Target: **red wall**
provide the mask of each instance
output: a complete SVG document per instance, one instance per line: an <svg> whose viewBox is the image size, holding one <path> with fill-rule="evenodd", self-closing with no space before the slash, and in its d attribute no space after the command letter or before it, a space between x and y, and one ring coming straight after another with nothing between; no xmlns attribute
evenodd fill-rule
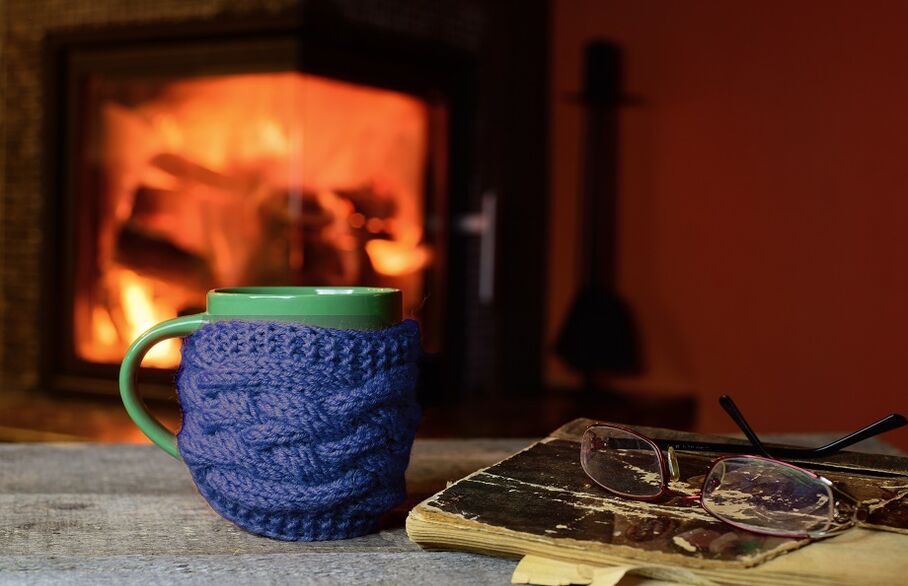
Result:
<svg viewBox="0 0 908 586"><path fill-rule="evenodd" d="M894 410L908 414L908 34L908 2L745 2L553 1L552 64L552 231L550 337L554 336L576 286L576 198L580 168L580 110L564 97L579 90L581 43L598 36L620 42L626 50L627 89L647 103L625 111L621 126L620 287L639 319L648 368L642 386L652 391L692 389L699 395L701 430L726 431L733 428L715 401L721 393L732 394L758 431L849 430ZM548 373L552 382L568 381L568 372L549 356ZM887 440L908 449L908 429L887 434Z"/></svg>

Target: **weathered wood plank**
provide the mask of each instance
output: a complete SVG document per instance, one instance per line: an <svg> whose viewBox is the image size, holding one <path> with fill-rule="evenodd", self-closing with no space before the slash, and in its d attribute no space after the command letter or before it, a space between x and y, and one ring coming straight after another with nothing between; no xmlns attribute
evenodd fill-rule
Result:
<svg viewBox="0 0 908 586"><path fill-rule="evenodd" d="M398 552L418 550L400 529L408 503L383 523L389 530L356 539L315 544L285 543L250 535L215 514L197 493L185 466L151 446L71 444L0 444L0 555L25 555L41 552L53 556L82 555L161 555L235 553L259 554L309 551ZM407 477L413 502L441 488L447 483L503 458L525 445L525 440L475 440L465 441L425 440L415 445Z"/></svg>
<svg viewBox="0 0 908 586"><path fill-rule="evenodd" d="M418 549L398 528L354 539L327 542L303 543L284 542L260 537L246 532L220 517L198 496L169 495L165 496L135 495L57 495L33 494L29 495L0 495L0 555L26 555L38 552L53 556L133 555L161 555L238 553L249 554L346 551L353 552L383 551L390 552L414 551Z"/></svg>
<svg viewBox="0 0 908 586"><path fill-rule="evenodd" d="M0 494L60 494L191 495L196 493L187 469L179 462L152 446L136 445L105 446L94 444L59 443L55 444L0 444Z"/></svg>
<svg viewBox="0 0 908 586"><path fill-rule="evenodd" d="M180 463L152 445L115 445L103 444L44 443L38 444L0 444L0 494L82 494L196 494L187 469ZM495 463L532 443L530 439L514 439L434 440L428 439L415 442L407 475L408 485L412 491L428 493L443 488L446 482L456 480L478 469Z"/></svg>
<svg viewBox="0 0 908 586"><path fill-rule="evenodd" d="M387 530L357 539L317 543L287 543L250 535L215 514L197 493L184 466L152 446L71 444L0 444L0 583L170 584L175 581L224 585L258 583L322 584L327 583L412 584L435 583L440 575L449 584L507 583L516 562L468 554L427 554L407 539L401 525L407 508L452 481L504 458L531 442L530 440L421 440L415 444L407 476L411 495L409 502L386 521Z"/></svg>
<svg viewBox="0 0 908 586"><path fill-rule="evenodd" d="M45 584L89 584L98 586L191 584L245 585L293 584L302 586L332 584L378 584L399 585L444 584L448 585L507 584L516 565L516 561L484 556L456 553L396 553L379 552L375 553L346 553L246 555L75 557L47 558L40 556L0 557L0 583Z"/></svg>

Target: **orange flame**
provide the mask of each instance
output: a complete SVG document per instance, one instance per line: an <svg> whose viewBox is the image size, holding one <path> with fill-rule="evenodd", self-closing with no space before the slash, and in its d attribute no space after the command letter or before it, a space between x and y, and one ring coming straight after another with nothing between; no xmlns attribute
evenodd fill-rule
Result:
<svg viewBox="0 0 908 586"><path fill-rule="evenodd" d="M122 302L129 329L127 335L129 339L135 339L150 328L160 322L176 317L177 313L175 308L159 303L155 303L150 283L133 272L124 270L121 285ZM148 352L141 363L146 366L159 367L172 367L178 364L180 357L180 347L178 341L174 339L169 339L154 345Z"/></svg>
<svg viewBox="0 0 908 586"><path fill-rule="evenodd" d="M144 278L132 271L123 269L112 269L108 277L115 282L114 290L119 292L119 297L108 311L96 304L91 313L92 338L82 338L79 350L85 359L101 362L114 362L120 360L126 347L148 329L160 322L175 317L178 310L164 299L154 296L155 287L152 280ZM180 346L177 340L171 339L159 343L152 347L143 359L142 365L149 367L170 368L178 365L180 357Z"/></svg>
<svg viewBox="0 0 908 586"><path fill-rule="evenodd" d="M375 239L366 243L365 248L373 267L378 273L388 276L401 276L416 272L426 267L431 262L431 254L428 248L420 245L414 246L390 240Z"/></svg>

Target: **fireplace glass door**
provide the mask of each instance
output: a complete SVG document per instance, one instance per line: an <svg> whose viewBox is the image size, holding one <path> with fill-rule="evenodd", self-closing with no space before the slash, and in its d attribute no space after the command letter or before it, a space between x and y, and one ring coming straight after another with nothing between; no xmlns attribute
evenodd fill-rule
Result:
<svg viewBox="0 0 908 586"><path fill-rule="evenodd" d="M204 309L206 290L219 287L249 285L366 285L402 288L406 315L411 315L424 299L426 279L436 252L424 233L432 149L443 129L443 109L422 97L390 89L292 70L172 76L134 71L96 72L80 77L73 176L75 210L71 316L72 350L76 361L97 364L118 364L130 342L156 322ZM170 369L179 363L179 341L172 340L154 346L142 365Z"/></svg>

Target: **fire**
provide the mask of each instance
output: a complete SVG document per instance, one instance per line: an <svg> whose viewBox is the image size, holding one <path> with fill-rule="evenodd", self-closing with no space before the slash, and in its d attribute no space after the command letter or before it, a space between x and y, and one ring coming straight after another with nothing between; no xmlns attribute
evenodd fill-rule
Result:
<svg viewBox="0 0 908 586"><path fill-rule="evenodd" d="M113 269L108 276L117 283L112 289L119 291L119 298L111 304L112 308L108 310L96 305L91 314L92 344L84 344L80 349L83 357L99 362L118 361L129 344L147 330L158 323L177 316L177 310L167 300L155 296L155 285L153 281L142 277L132 271L123 269ZM149 350L142 362L143 366L165 368L171 368L178 365L180 357L179 341L171 339L158 343Z"/></svg>
<svg viewBox="0 0 908 586"><path fill-rule="evenodd" d="M428 248L424 246L415 247L388 240L375 239L366 243L365 249L375 270L384 275L391 276L398 276L405 275L419 271L428 265L431 259L431 254Z"/></svg>
<svg viewBox="0 0 908 586"><path fill-rule="evenodd" d="M167 81L135 80L95 80L88 144L93 145L89 159L103 179L89 196L99 201L94 233L84 226L81 239L96 256L80 255L82 279L75 306L75 350L82 359L94 362L117 363L133 339L158 322L204 307L204 292L213 287L278 284L374 285L402 288L407 311L423 299L421 272L432 263L432 251L423 241L423 202L429 139L429 108L414 96L294 72L202 77ZM152 347L143 365L172 368L179 362L179 342L171 340Z"/></svg>
<svg viewBox="0 0 908 586"><path fill-rule="evenodd" d="M121 287L123 308L128 326L128 338L135 339L156 324L176 316L176 309L163 304L154 302L151 284L131 271L122 271L123 279ZM172 367L178 364L180 357L180 347L177 340L169 339L154 345L148 352L142 361L144 366Z"/></svg>

